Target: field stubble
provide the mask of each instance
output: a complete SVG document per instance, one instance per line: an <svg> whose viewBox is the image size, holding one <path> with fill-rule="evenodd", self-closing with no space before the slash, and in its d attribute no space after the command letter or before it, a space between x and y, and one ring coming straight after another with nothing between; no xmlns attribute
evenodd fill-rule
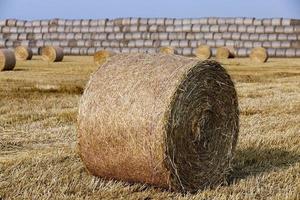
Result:
<svg viewBox="0 0 300 200"><path fill-rule="evenodd" d="M60 63L49 63L41 61L39 57L27 62L19 61L14 71L0 72L0 198L9 199L113 199L117 198L132 199L300 199L300 59L270 59L268 63L262 64L256 64L247 59L224 60L223 63L235 82L238 93L241 113L241 122L240 135L234 165L234 169L228 185L202 191L194 195L182 195L146 185L103 180L90 175L85 171L84 166L76 152L76 127L77 109L79 100L89 76L96 68L93 63L93 57L72 57L68 56Z"/></svg>

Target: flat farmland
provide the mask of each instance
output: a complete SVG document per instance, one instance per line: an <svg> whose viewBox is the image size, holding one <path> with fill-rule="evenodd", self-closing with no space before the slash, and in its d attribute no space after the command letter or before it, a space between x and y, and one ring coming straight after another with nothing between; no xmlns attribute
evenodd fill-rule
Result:
<svg viewBox="0 0 300 200"><path fill-rule="evenodd" d="M238 94L240 110L240 134L236 154L233 165L233 172L227 185L201 191L196 194L181 195L158 188L141 184L132 184L116 181L107 181L94 177L87 173L77 153L77 147L76 124L79 100L89 77L97 68L93 62L93 58L88 56L66 56L63 62L57 63L46 63L36 56L30 62L19 61L14 71L0 72L0 199L139 199L279 199L300 199L300 59L271 59L266 63L262 64L254 63L247 59L232 59L221 61L231 76L235 83Z"/></svg>

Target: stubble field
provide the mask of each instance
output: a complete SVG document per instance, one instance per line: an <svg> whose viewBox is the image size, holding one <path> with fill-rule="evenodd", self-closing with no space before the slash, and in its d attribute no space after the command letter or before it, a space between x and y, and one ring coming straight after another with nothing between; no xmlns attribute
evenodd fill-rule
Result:
<svg viewBox="0 0 300 200"><path fill-rule="evenodd" d="M150 186L113 181L106 181L92 176L87 173L77 153L76 144L76 123L78 103L87 81L91 73L96 70L92 57L77 57L67 56L62 63L49 63L41 61L39 56L28 62L18 62L14 72L0 72L0 199L131 199L295 199L300 199L300 59L270 59L268 63L262 64L256 64L247 59L236 59L223 61L224 65L234 80L238 94L241 113L239 141L234 162L234 169L228 185L216 188L200 191L196 194L182 195Z"/></svg>

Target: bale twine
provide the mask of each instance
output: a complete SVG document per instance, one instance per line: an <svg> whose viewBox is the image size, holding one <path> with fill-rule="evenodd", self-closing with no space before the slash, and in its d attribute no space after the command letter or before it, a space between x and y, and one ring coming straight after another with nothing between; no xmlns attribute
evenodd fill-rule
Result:
<svg viewBox="0 0 300 200"><path fill-rule="evenodd" d="M195 52L195 56L200 59L207 59L211 58L212 54L212 52L211 48L207 45L200 45L200 46L196 48Z"/></svg>
<svg viewBox="0 0 300 200"><path fill-rule="evenodd" d="M162 46L164 47L160 47L159 50L160 53L169 54L174 54L175 52L175 51L174 47L166 46Z"/></svg>
<svg viewBox="0 0 300 200"><path fill-rule="evenodd" d="M186 58L179 56L160 54L146 54L134 53L132 54L119 54L98 69L89 82L84 93L79 106L78 127L79 153L88 171L94 175L109 179L125 180L131 182L140 182L184 192L195 192L203 188L222 184L230 168L237 141L239 126L239 116L237 96L233 83L224 68L215 61L208 61L200 62L196 59Z"/></svg>
<svg viewBox="0 0 300 200"><path fill-rule="evenodd" d="M99 66L100 65L104 64L108 59L109 58L115 55L115 53L111 51L105 50L99 50L101 51L97 51L94 55L94 60L95 64Z"/></svg>
<svg viewBox="0 0 300 200"><path fill-rule="evenodd" d="M15 52L15 56L17 60L23 60L21 61L27 60L31 60L33 55L33 53L31 49L27 47L23 46L18 46L17 48L16 46Z"/></svg>
<svg viewBox="0 0 300 200"><path fill-rule="evenodd" d="M223 59L234 58L235 56L235 52L234 48L230 47L219 47L218 49L217 47L216 54L216 58L219 59Z"/></svg>
<svg viewBox="0 0 300 200"><path fill-rule="evenodd" d="M0 71L2 71L13 70L15 66L16 62L16 60L14 52L10 50L6 49L0 49Z"/></svg>
<svg viewBox="0 0 300 200"><path fill-rule="evenodd" d="M268 58L268 53L266 49L262 47L257 47L255 48L254 48L251 50L250 57L251 60L262 63L266 62Z"/></svg>
<svg viewBox="0 0 300 200"><path fill-rule="evenodd" d="M42 58L44 61L53 62L58 62L62 61L64 56L63 49L59 47L53 46L47 46L43 48L41 52L42 56Z"/></svg>

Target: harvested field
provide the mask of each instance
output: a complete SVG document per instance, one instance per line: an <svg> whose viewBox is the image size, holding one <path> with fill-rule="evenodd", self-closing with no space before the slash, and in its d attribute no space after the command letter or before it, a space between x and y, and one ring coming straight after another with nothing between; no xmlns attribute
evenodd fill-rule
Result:
<svg viewBox="0 0 300 200"><path fill-rule="evenodd" d="M33 61L18 61L14 71L5 71L0 73L0 199L114 199L118 198L129 199L299 199L300 185L300 59L269 59L267 63L255 63L247 59L224 60L223 63L235 82L238 94L241 113L240 126L240 133L234 165L234 169L228 184L221 187L200 191L194 195L188 194L184 196L178 193L172 193L159 188L138 184L132 184L116 181L106 181L89 175L85 170L76 150L76 123L79 100L90 75L96 68L92 57L76 57L66 56L63 62L57 63L42 62L40 57L33 57Z"/></svg>

